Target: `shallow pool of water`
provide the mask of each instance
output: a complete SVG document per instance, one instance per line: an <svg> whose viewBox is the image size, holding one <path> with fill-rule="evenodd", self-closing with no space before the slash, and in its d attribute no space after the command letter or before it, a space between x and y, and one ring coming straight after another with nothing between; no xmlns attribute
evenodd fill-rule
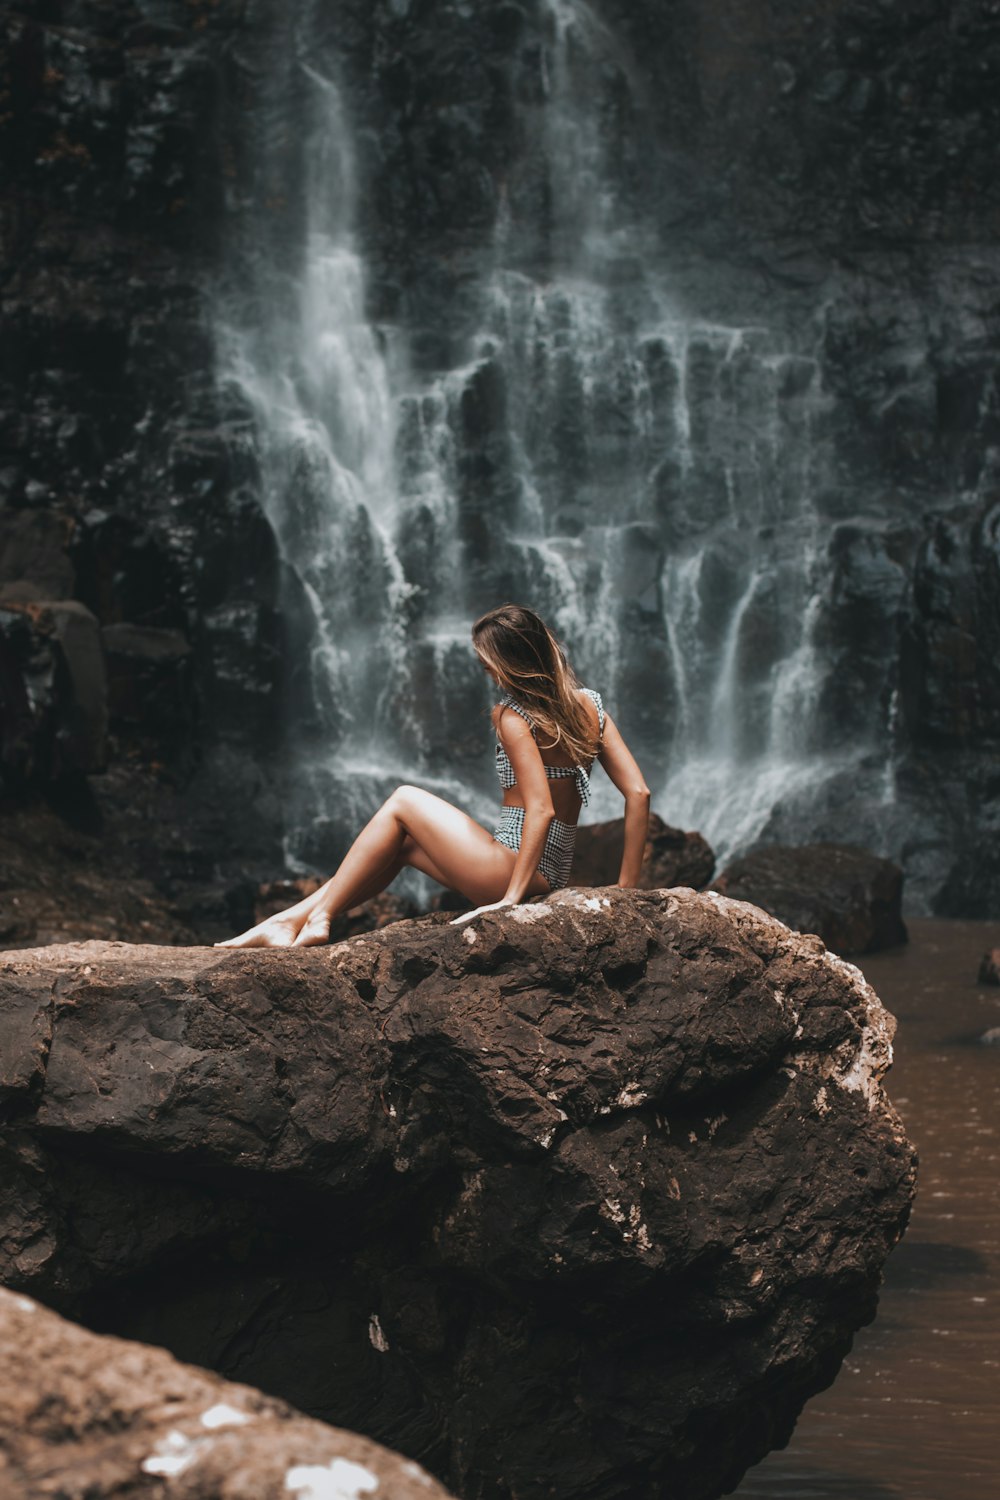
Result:
<svg viewBox="0 0 1000 1500"><path fill-rule="evenodd" d="M736 1493L741 1500L996 1500L1000 1495L1000 1047L980 1044L981 1034L1000 1025L1000 989L975 982L980 956L1000 941L999 924L927 920L910 922L911 942L906 948L863 958L859 964L899 1023L888 1089L920 1154L918 1194L907 1235L889 1260L876 1322L859 1333L834 1385L808 1403L789 1445L750 1471Z"/></svg>

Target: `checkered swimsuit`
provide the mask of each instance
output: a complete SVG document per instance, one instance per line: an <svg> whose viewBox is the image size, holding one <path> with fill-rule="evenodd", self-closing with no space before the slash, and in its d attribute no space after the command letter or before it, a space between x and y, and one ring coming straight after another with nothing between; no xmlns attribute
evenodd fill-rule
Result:
<svg viewBox="0 0 1000 1500"><path fill-rule="evenodd" d="M538 865L538 871L548 882L552 890L567 886L570 877L577 826L553 818ZM492 837L515 852L519 850L523 833L525 810L521 807L504 806ZM545 765L545 774L548 779L574 778L583 806L590 804L590 767ZM496 749L496 764L501 788L506 790L516 786L516 776L506 750L498 738ZM534 734L535 727L528 713L508 694L501 701L501 707L510 708L526 721ZM605 717L602 700L597 692L585 688L597 707L599 720L599 736L603 737Z"/></svg>

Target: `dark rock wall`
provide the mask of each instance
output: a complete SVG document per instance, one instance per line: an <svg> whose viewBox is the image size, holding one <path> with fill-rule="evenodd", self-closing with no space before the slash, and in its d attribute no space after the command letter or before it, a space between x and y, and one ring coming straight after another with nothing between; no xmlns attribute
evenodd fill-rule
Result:
<svg viewBox="0 0 1000 1500"><path fill-rule="evenodd" d="M234 481L232 444L220 439L211 336L204 313L204 281L216 262L226 167L214 126L219 98L220 54L244 8L235 4L46 4L7 6L0 144L4 336L0 356L0 484L0 594L80 599L102 623L182 632L194 649L197 668L185 706L203 733L234 734L239 724L265 740L273 723L279 625L274 609L276 558L270 532ZM182 713L166 726L152 714L150 729L163 748L190 727Z"/></svg>
<svg viewBox="0 0 1000 1500"><path fill-rule="evenodd" d="M648 203L691 291L706 305L815 324L838 469L817 502L834 538L826 724L856 736L891 697L898 813L884 813L870 835L903 859L916 897L945 911L985 914L1000 894L1000 793L991 769L1000 735L1000 585L997 382L1000 14L988 0L923 0L905 7L860 0L792 7L727 0L659 5L600 0L633 87L605 101L605 127L622 194ZM252 132L278 128L260 110L261 68L281 17L269 0L164 0L154 3L42 1L7 6L0 107L0 213L3 337L0 347L0 602L75 597L102 626L168 631L176 665L163 665L166 643L110 636L112 754L136 741L191 775L198 756L223 741L256 757L273 747L294 680L295 622L271 530L260 509L247 417L217 393L205 296L240 218L265 206L275 234L293 237L303 204L291 161L283 182L255 176ZM536 123L538 6L344 0L311 9L343 65L365 185L360 207L373 313L407 326L417 366L444 368L463 338L464 293L503 205L524 226L536 265L552 253L545 182L521 149ZM815 805L776 808L769 836L842 837L843 787ZM467 417L479 450L471 488L492 482L490 391ZM213 765L201 762L239 828L232 757ZM160 675L146 693L152 652Z"/></svg>

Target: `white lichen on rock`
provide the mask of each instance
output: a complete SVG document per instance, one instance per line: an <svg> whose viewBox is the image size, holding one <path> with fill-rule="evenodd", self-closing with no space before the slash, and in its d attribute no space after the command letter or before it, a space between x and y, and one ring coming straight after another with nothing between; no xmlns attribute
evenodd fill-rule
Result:
<svg viewBox="0 0 1000 1500"><path fill-rule="evenodd" d="M191 1466L199 1456L208 1440L201 1438L192 1438L175 1429L167 1433L156 1446L153 1453L143 1460L140 1466L143 1472L166 1477L178 1476Z"/></svg>
<svg viewBox="0 0 1000 1500"><path fill-rule="evenodd" d="M200 1419L202 1426L211 1429L227 1426L233 1426L246 1424L252 1420L251 1414L224 1403L219 1403L206 1410L202 1415Z"/></svg>
<svg viewBox="0 0 1000 1500"><path fill-rule="evenodd" d="M369 1339L372 1346L378 1352L385 1353L389 1351L390 1344L383 1330L377 1313L372 1313L369 1320Z"/></svg>
<svg viewBox="0 0 1000 1500"><path fill-rule="evenodd" d="M614 1099L613 1103L622 1108L634 1108L646 1102L649 1096L636 1082L630 1082L625 1084Z"/></svg>
<svg viewBox="0 0 1000 1500"><path fill-rule="evenodd" d="M342 1458L333 1458L327 1466L313 1465L297 1465L288 1470L285 1477L285 1490L298 1494L301 1500L362 1500L362 1496L372 1493L380 1487L378 1477L368 1468Z"/></svg>
<svg viewBox="0 0 1000 1500"><path fill-rule="evenodd" d="M522 923L532 923L549 917L552 913L547 906L539 904L527 904L525 905L516 905L510 908L510 914L513 919Z"/></svg>

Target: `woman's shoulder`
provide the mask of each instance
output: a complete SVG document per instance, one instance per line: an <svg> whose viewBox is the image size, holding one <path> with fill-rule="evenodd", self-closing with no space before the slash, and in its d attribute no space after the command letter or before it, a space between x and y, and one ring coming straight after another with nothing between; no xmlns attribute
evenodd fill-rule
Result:
<svg viewBox="0 0 1000 1500"><path fill-rule="evenodd" d="M492 721L495 729L499 730L500 722L505 710L510 710L527 724L532 731L534 730L534 723L529 713L509 694L505 694L494 706L491 713Z"/></svg>
<svg viewBox="0 0 1000 1500"><path fill-rule="evenodd" d="M578 701L587 702L596 709L597 721L597 732L599 740L603 741L603 737L606 715L601 694L592 688L582 687L577 690Z"/></svg>

